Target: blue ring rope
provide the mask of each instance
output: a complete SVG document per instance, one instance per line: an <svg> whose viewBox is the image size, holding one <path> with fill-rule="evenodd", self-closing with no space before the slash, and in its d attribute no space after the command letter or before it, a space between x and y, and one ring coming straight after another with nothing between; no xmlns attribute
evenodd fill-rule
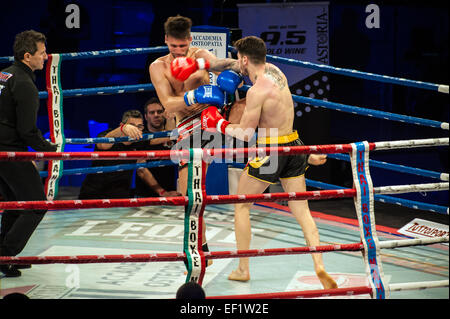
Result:
<svg viewBox="0 0 450 319"><path fill-rule="evenodd" d="M151 84L138 84L134 85L125 85L121 86L101 87L92 88L74 89L68 89L62 90L64 98L69 97L75 97L96 95L113 94L130 93L150 91L154 91L154 86ZM45 99L48 97L48 93L45 91L39 91L39 99Z"/></svg>
<svg viewBox="0 0 450 319"><path fill-rule="evenodd" d="M97 58L119 56L134 55L156 53L167 52L168 50L167 46L156 46L158 47L144 48L116 49L109 50L91 51L80 52L66 53L59 53L60 57L64 59L65 61L69 60L73 60L93 58ZM4 56L0 58L0 63L5 63L14 61L14 56Z"/></svg>
<svg viewBox="0 0 450 319"><path fill-rule="evenodd" d="M400 198L391 196L375 194L374 197L375 200L381 202L394 204L410 208L423 210L435 212L440 214L449 215L448 207L438 205L419 202ZM322 182L305 179L307 186L313 187L321 189L344 189L344 187L334 185Z"/></svg>
<svg viewBox="0 0 450 319"><path fill-rule="evenodd" d="M321 71L370 80L401 85L436 91L439 91L440 85L432 83L401 78L364 72L355 70L335 67L327 65L279 57L271 55L267 55L267 60L273 62L277 62ZM115 49L111 50L92 51L68 53L63 53L59 55L66 60L74 60L81 59L119 56L143 54L167 52L168 48L165 46L157 46L159 47L147 48ZM0 63L12 62L15 58L12 56L0 57ZM231 51L235 51L234 47L230 46L227 48Z"/></svg>
<svg viewBox="0 0 450 319"><path fill-rule="evenodd" d="M368 109L332 102L309 98L292 94L294 101L310 105L314 105L339 111L373 117L387 120L396 121L435 128L439 128L448 130L448 123L402 115L381 111ZM107 94L130 93L154 90L154 86L151 84L140 84L136 85L131 85L108 87L103 87L83 89L79 89L63 90L64 97L82 96ZM38 93L41 99L47 98L48 93L43 91ZM239 89L245 91L251 87L246 85Z"/></svg>
<svg viewBox="0 0 450 319"><path fill-rule="evenodd" d="M360 71L352 69L340 68L322 64L318 64L306 61L302 61L298 60L270 55L266 55L266 60L272 62L276 62L284 64L302 67L316 70L358 78L380 82L395 84L412 87L435 91L439 91L441 85L433 83L407 79L365 72ZM231 51L235 51L235 47L230 46L227 48Z"/></svg>
<svg viewBox="0 0 450 319"><path fill-rule="evenodd" d="M394 171L412 174L441 180L441 173L422 169L410 167L402 165L395 164L379 161L373 160L369 160L369 167L376 167ZM327 157L341 160L350 161L350 156L345 154L327 154Z"/></svg>
<svg viewBox="0 0 450 319"><path fill-rule="evenodd" d="M66 144L86 144L109 143L130 142L134 142L153 139L155 138L168 137L174 138L178 136L177 129L172 130L174 131L165 131L150 133L143 134L142 140L141 138L136 140L132 138L127 136L112 138L105 137L93 138L66 138L65 140Z"/></svg>
<svg viewBox="0 0 450 319"><path fill-rule="evenodd" d="M68 169L64 170L62 175L66 176L67 175L81 175L95 173L104 173L120 171L132 170L140 168L144 168L163 167L173 165L179 165L169 160L163 160L161 161L150 161L145 163L129 164L124 164L108 166L97 166L80 168L72 169ZM48 171L40 171L39 174L42 177L48 177Z"/></svg>
<svg viewBox="0 0 450 319"><path fill-rule="evenodd" d="M369 109L353 106L332 102L321 100L314 99L296 95L292 95L294 100L294 101L311 105L314 105L322 107L339 111L372 117L388 120L407 123L424 126L444 129L448 130L448 123L414 117L376 110Z"/></svg>
<svg viewBox="0 0 450 319"><path fill-rule="evenodd" d="M293 100L297 102L304 103L309 105L318 106L339 111L372 117L388 120L425 126L429 127L445 129L448 130L448 123L425 119L417 118L415 117L397 114L376 110L369 109L353 106L332 102L316 99L309 98L292 94ZM243 85L239 90L246 91L251 87L247 85Z"/></svg>

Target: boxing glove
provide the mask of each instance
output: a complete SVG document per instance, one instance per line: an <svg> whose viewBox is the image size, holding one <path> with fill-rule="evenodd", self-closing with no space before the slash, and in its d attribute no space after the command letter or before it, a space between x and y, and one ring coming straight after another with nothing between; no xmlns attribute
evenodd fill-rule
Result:
<svg viewBox="0 0 450 319"><path fill-rule="evenodd" d="M187 106L190 106L197 103L205 104L209 104L221 107L225 104L225 96L218 86L212 85L202 85L196 89L189 91L184 94L184 100Z"/></svg>
<svg viewBox="0 0 450 319"><path fill-rule="evenodd" d="M176 79L180 81L184 81L193 73L200 69L200 70L204 69L208 70L210 66L209 61L202 58L198 59L195 59L187 57L181 57L174 59L171 63L170 68L172 76Z"/></svg>
<svg viewBox="0 0 450 319"><path fill-rule="evenodd" d="M231 70L226 70L224 71L218 75L217 80L217 85L224 91L230 94L234 94L236 90L240 84L243 80L242 76L239 74Z"/></svg>
<svg viewBox="0 0 450 319"><path fill-rule="evenodd" d="M203 130L209 129L213 128L225 135L225 131L226 127L231 123L224 119L218 111L216 107L211 106L206 109L202 111L201 118L201 126Z"/></svg>

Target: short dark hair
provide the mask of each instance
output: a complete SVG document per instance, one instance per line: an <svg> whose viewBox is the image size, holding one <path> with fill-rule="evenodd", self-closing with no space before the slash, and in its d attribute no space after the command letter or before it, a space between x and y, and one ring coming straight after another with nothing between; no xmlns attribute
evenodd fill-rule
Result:
<svg viewBox="0 0 450 319"><path fill-rule="evenodd" d="M169 17L164 24L164 28L165 34L166 36L170 36L177 39L186 39L190 37L190 31L192 24L192 20L189 18L178 15L170 17Z"/></svg>
<svg viewBox="0 0 450 319"><path fill-rule="evenodd" d="M206 295L204 289L198 283L194 282L188 282L179 287L179 288L176 293L176 299L205 299Z"/></svg>
<svg viewBox="0 0 450 319"><path fill-rule="evenodd" d="M132 109L134 110L129 110L123 113L121 123L125 123L127 122L129 118L139 118L143 119L143 117L142 113L138 110Z"/></svg>
<svg viewBox="0 0 450 319"><path fill-rule="evenodd" d="M25 53L29 52L32 56L37 52L37 43L39 42L46 43L46 38L44 34L33 30L28 30L20 33L16 35L13 47L14 59L21 62L24 58Z"/></svg>
<svg viewBox="0 0 450 319"><path fill-rule="evenodd" d="M240 54L248 57L250 61L254 64L262 64L266 62L266 57L267 51L265 43L262 39L255 36L248 36L238 40L234 44L235 47Z"/></svg>
<svg viewBox="0 0 450 319"><path fill-rule="evenodd" d="M143 108L144 114L148 113L147 112L147 109L148 105L153 104L157 104L161 105L162 109L165 110L164 106L162 104L158 98L156 97L151 97L150 99L146 101Z"/></svg>

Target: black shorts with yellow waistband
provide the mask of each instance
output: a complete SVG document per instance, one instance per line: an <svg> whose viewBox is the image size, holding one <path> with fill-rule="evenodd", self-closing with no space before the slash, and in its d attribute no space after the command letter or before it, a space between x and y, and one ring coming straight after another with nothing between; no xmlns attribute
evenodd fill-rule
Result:
<svg viewBox="0 0 450 319"><path fill-rule="evenodd" d="M213 142L217 141L222 140L221 134L217 132L205 131L201 129L201 112L198 113L183 119L177 126L178 134L178 138L176 143L174 147L177 150L186 150L192 148L200 148L204 149L209 148L213 148L216 143ZM185 167L188 164L186 160L180 159L179 166L180 169Z"/></svg>
<svg viewBox="0 0 450 319"><path fill-rule="evenodd" d="M308 167L308 154L286 155L270 154L262 158L257 157L250 159L245 168L248 175L254 178L274 185L279 179L292 178L298 177L304 175ZM301 146L305 144L299 139L297 131L295 131L288 135L276 137L269 137L257 138L258 147L285 146Z"/></svg>

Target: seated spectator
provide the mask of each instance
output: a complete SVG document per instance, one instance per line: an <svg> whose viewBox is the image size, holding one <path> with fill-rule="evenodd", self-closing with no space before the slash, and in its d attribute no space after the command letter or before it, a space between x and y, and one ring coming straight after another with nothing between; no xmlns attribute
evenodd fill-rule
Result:
<svg viewBox="0 0 450 319"><path fill-rule="evenodd" d="M140 197L177 196L182 195L177 192L177 165L170 165L172 166L157 167L145 169L144 168L138 169L137 174L140 178L136 180L136 185L135 196ZM176 126L174 116L166 112L164 107L157 98L153 97L146 102L144 106L144 114L146 121L146 128L143 133L152 133L164 131L172 131ZM173 142L170 137L163 137L139 142L138 150L170 150L173 144ZM151 175L154 177L152 180Z"/></svg>
<svg viewBox="0 0 450 319"><path fill-rule="evenodd" d="M128 198L132 197L131 185L133 174L133 170L118 171L105 173L98 173L88 174L82 184L78 199L93 199L116 198ZM144 129L143 117L140 111L136 110L130 110L123 113L121 124L118 127L101 132L97 137L111 137L115 138L119 137L128 136L134 139L142 138L142 133ZM138 142L122 142L120 143L100 143L96 144L94 151L133 151L137 150ZM93 167L118 165L136 163L136 160L96 160L91 162ZM144 176L149 187L156 187L152 183L153 176L149 173Z"/></svg>

